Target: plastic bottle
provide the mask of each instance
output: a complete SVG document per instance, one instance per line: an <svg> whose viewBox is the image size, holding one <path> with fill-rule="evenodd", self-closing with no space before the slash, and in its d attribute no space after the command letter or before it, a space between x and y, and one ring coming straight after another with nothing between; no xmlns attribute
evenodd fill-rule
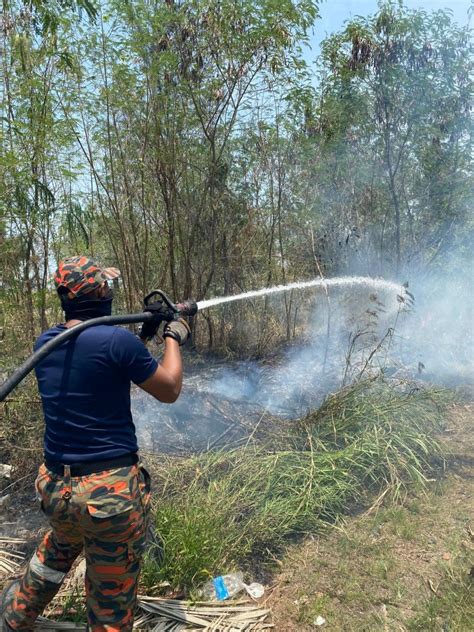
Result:
<svg viewBox="0 0 474 632"><path fill-rule="evenodd" d="M210 601L221 601L229 598L235 595L245 589L245 585L243 581L243 573L239 572L220 576L214 578L203 586L200 592L200 596L203 600Z"/></svg>

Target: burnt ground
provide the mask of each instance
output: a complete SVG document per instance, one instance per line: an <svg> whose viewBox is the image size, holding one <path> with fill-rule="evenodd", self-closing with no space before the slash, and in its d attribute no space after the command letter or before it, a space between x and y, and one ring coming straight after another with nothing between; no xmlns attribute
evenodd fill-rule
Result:
<svg viewBox="0 0 474 632"><path fill-rule="evenodd" d="M273 610L274 629L280 632L304 632L320 628L315 624L318 616L326 620L321 629L337 631L400 631L467 632L474 629L474 607L469 572L474 563L474 461L472 447L474 443L474 405L458 405L451 410L446 430L441 438L449 453L446 474L441 481L432 481L426 494L407 497L398 507L385 507L382 503L356 515L346 517L325 532L290 547L284 558L278 561L281 571L273 577L272 586L263 602ZM45 522L34 498L33 477L28 477L14 494L8 507L1 512L0 536L25 538L25 543L16 547L29 556L45 527Z"/></svg>
<svg viewBox="0 0 474 632"><path fill-rule="evenodd" d="M408 497L400 506L389 508L380 506L356 516L348 517L322 535L290 548L280 563L282 572L275 578L274 589L266 604L272 608L275 627L279 632L304 632L317 629L316 620L319 615L327 621L320 629L339 631L418 631L467 632L474 629L474 572L469 573L474 564L474 427L474 405L453 407L442 440L449 452L448 466L444 480L431 482L427 494Z"/></svg>

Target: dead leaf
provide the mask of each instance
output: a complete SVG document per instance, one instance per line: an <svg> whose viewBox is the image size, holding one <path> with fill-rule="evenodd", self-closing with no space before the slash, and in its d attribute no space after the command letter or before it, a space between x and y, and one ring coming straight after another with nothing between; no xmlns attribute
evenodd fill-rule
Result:
<svg viewBox="0 0 474 632"><path fill-rule="evenodd" d="M428 579L428 583L431 590L436 596L437 592L439 585L435 587L431 579Z"/></svg>

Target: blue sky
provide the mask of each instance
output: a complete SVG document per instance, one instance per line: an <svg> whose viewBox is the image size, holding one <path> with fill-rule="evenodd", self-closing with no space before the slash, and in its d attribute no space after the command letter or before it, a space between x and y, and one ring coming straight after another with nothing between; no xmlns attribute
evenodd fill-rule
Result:
<svg viewBox="0 0 474 632"><path fill-rule="evenodd" d="M375 13L378 8L377 0L323 0L319 6L320 18L316 23L313 33L310 37L311 49L306 51L305 56L307 62L313 62L319 52L320 42L327 36L341 29L345 21L356 15L368 16ZM405 0L404 5L410 9L416 9L435 10L449 8L453 13L454 20L460 24L464 25L468 24L468 10L472 3L471 0L427 0L423 2L419 0Z"/></svg>

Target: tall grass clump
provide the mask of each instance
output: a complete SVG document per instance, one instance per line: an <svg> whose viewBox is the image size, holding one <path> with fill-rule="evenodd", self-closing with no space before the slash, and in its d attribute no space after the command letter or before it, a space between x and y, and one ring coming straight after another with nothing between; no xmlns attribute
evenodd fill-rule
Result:
<svg viewBox="0 0 474 632"><path fill-rule="evenodd" d="M442 426L443 411L448 401L446 393L428 389L416 390L388 384L379 380L372 380L349 387L329 397L319 410L296 422L283 443L281 436L273 444L253 445L227 451L212 452L181 460L162 470L158 484L159 492L154 513L154 525L163 545L163 556L159 565L150 556L145 565L144 580L149 586L165 580L175 587L189 589L213 575L248 565L252 558L264 558L270 552L278 551L289 537L314 532L322 523L332 521L370 491L400 493L409 485L424 486L436 460L443 455L434 435Z"/></svg>

